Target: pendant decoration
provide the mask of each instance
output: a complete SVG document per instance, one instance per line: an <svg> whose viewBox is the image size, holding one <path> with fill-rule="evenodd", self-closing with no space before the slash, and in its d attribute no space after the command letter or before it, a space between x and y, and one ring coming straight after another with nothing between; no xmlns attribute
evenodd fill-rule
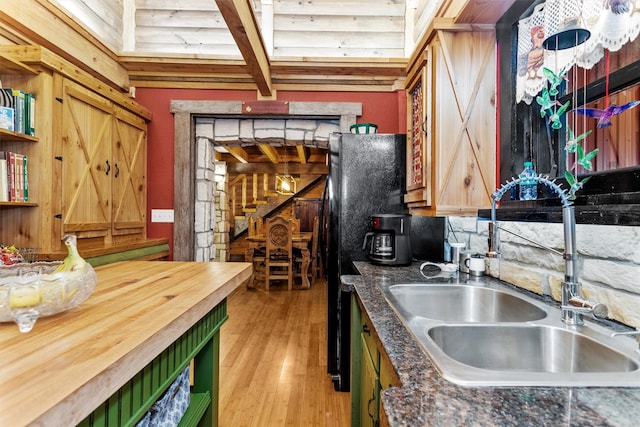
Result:
<svg viewBox="0 0 640 427"><path fill-rule="evenodd" d="M611 119L617 115L640 104L640 100L635 100L619 106L615 104L611 104L604 110L592 108L583 108L581 107L570 110L576 113L584 115L588 117L598 119L597 129L599 129L607 127L612 125Z"/></svg>

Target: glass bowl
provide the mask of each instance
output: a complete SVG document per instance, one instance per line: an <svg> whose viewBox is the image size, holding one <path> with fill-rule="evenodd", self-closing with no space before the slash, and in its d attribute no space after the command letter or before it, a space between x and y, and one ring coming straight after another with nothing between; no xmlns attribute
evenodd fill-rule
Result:
<svg viewBox="0 0 640 427"><path fill-rule="evenodd" d="M97 281L96 273L90 264L86 263L81 269L70 272L54 272L61 262L37 262L33 263L20 263L0 268L0 322L15 322L21 332L30 332L38 318L53 315L75 307L87 299L92 292Z"/></svg>

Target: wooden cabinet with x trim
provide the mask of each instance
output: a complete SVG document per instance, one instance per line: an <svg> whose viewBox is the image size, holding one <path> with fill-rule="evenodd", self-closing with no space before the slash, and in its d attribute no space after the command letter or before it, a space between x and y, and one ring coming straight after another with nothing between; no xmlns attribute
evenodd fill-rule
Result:
<svg viewBox="0 0 640 427"><path fill-rule="evenodd" d="M108 86L77 66L40 46L0 46L0 56L22 65L31 72L20 73L14 71L9 75L0 70L4 84L18 87L36 95L36 143L22 144L19 148L29 155L30 197L31 207L15 206L4 206L1 225L0 243L13 244L22 248L39 248L41 259L58 259L66 255L66 249L60 240L67 233L77 234L79 246L85 255L91 257L127 251L142 250L164 242L146 237L146 215L147 123L151 118L151 112L137 103L127 94ZM151 254L145 259L156 259L162 257ZM3 150L11 150L14 146L5 144Z"/></svg>

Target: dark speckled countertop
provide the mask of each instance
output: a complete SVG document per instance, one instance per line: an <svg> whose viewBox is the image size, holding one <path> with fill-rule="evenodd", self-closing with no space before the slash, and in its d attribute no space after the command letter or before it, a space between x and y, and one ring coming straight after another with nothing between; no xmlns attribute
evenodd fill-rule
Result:
<svg viewBox="0 0 640 427"><path fill-rule="evenodd" d="M343 281L353 287L402 383L402 387L387 389L382 394L382 402L390 427L405 426L633 426L640 425L640 388L528 387L466 387L457 385L441 377L414 337L405 326L388 303L378 285L406 281L425 281L419 271L419 263L406 267L391 267L377 266L364 262L355 262L361 276L343 276Z"/></svg>

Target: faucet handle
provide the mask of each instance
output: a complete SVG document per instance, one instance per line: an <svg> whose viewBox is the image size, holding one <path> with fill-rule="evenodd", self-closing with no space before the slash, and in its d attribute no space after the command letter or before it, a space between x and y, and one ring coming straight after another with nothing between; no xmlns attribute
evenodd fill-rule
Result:
<svg viewBox="0 0 640 427"><path fill-rule="evenodd" d="M635 335L636 340L638 343L640 349L640 330L638 329L631 331L617 332L613 332L610 337L614 337L624 335Z"/></svg>
<svg viewBox="0 0 640 427"><path fill-rule="evenodd" d="M573 311L575 313L592 315L594 317L600 319L605 319L608 315L608 309L606 305L598 302L593 301L577 296L572 296L568 301L568 305L562 307L562 309Z"/></svg>

